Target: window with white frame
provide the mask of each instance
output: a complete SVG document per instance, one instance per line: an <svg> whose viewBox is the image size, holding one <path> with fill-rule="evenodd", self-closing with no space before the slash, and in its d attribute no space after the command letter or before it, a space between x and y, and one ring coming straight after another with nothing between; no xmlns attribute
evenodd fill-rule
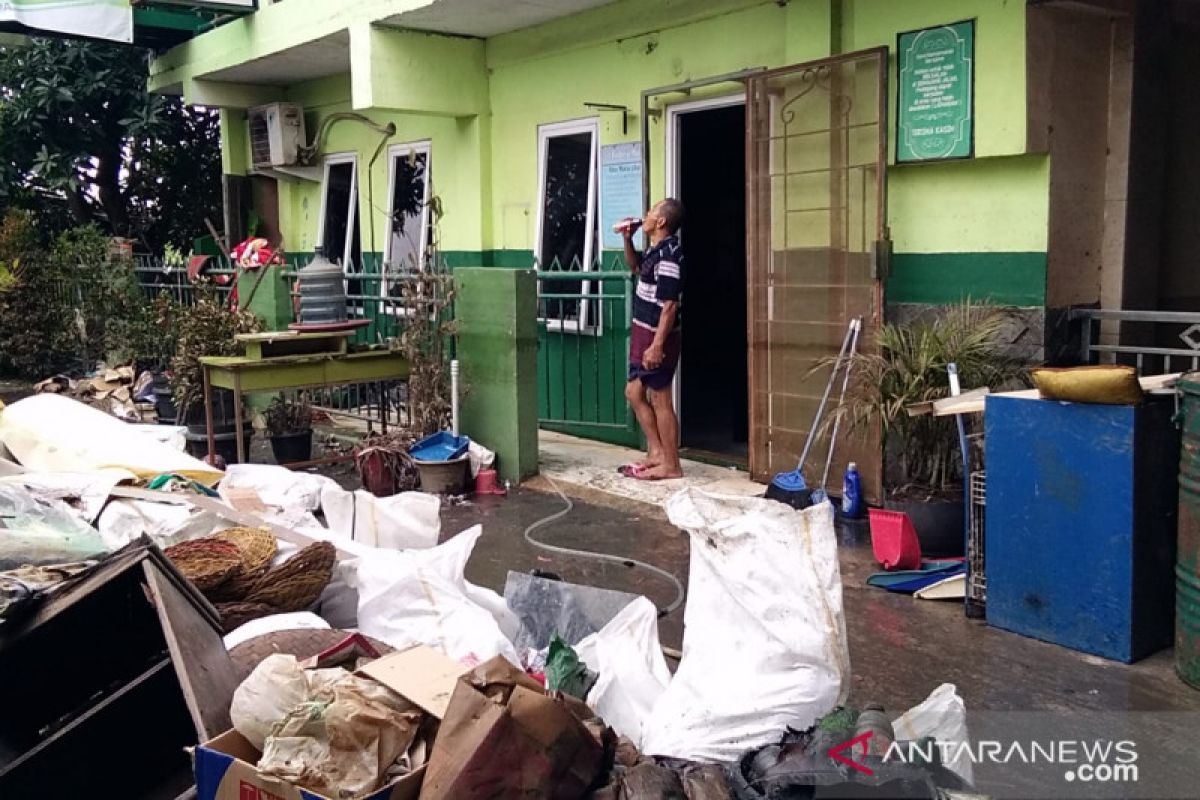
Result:
<svg viewBox="0 0 1200 800"><path fill-rule="evenodd" d="M595 261L599 238L597 228L597 169L598 125L595 119L539 125L539 199L535 253L540 270L554 272L590 271ZM542 313L549 327L567 331L589 332L589 317L597 316L591 308L593 301L582 299L592 293L592 281L551 280L543 282L543 292L554 295L579 295L579 298L548 298L543 301Z"/></svg>
<svg viewBox="0 0 1200 800"><path fill-rule="evenodd" d="M324 162L321 204L317 240L323 248L326 259L341 265L346 272L356 271L361 268L361 243L357 214L358 197L357 174L357 160L355 154L340 154L327 157Z"/></svg>
<svg viewBox="0 0 1200 800"><path fill-rule="evenodd" d="M384 295L399 296L399 285L390 277L430 269L429 261L433 245L433 221L430 206L432 193L431 168L431 146L428 142L395 145L389 148L388 225L384 256L386 273L389 279L384 281Z"/></svg>

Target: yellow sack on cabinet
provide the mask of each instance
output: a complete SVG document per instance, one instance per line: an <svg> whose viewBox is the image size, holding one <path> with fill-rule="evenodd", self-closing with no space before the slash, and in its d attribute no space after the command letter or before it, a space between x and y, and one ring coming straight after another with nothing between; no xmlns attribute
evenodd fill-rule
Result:
<svg viewBox="0 0 1200 800"><path fill-rule="evenodd" d="M129 424L78 401L55 394L39 394L18 401L0 411L0 441L23 466L35 472L114 472L123 477L147 480L163 473L180 474L209 486L215 485L225 474L168 445L151 439L131 429Z"/></svg>
<svg viewBox="0 0 1200 800"><path fill-rule="evenodd" d="M1143 398L1143 392L1134 367L1115 365L1065 368L1038 368L1031 371L1033 381L1040 394L1047 399L1087 403L1128 405L1140 403Z"/></svg>

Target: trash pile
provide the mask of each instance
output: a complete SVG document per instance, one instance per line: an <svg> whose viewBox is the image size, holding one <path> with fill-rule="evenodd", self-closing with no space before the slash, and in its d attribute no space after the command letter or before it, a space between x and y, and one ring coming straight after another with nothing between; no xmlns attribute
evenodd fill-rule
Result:
<svg viewBox="0 0 1200 800"><path fill-rule="evenodd" d="M798 510L770 500L680 491L666 505L670 521L690 535L692 554L682 659L672 675L659 642L656 608L647 598L511 572L504 596L465 580L465 565L484 532L480 525L442 541L439 497L413 492L384 498L343 488L324 476L267 465L234 465L223 473L88 406L43 393L0 411L0 703L19 710L29 703L13 690L46 680L81 685L29 730L0 720L0 796L18 796L69 769L84 761L129 796L155 796L150 789L181 780L203 800L235 796L455 800L528 797L616 799L809 797L815 785L897 786L963 791L970 779L960 764L883 764L884 742L967 736L962 702L949 685L893 724L876 711L845 708L850 669L831 504ZM68 663L80 645L120 655L96 675L38 674L27 662ZM119 759L119 727L130 720L164 752L151 775L142 757ZM331 638L334 645L301 653L295 648ZM871 779L858 766L877 761Z"/></svg>
<svg viewBox="0 0 1200 800"><path fill-rule="evenodd" d="M122 366L115 368L103 367L90 376L79 379L73 379L66 375L55 375L36 384L34 388L37 393L63 394L128 422L154 421L153 376L149 371L136 375L133 366Z"/></svg>

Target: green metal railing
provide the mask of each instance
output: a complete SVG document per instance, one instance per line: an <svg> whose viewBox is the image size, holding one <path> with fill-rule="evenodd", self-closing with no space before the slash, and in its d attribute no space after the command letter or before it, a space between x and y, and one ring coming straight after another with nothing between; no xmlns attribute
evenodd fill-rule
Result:
<svg viewBox="0 0 1200 800"><path fill-rule="evenodd" d="M624 399L632 306L632 279L629 271L601 270L580 271L551 269L537 272L539 336L538 361L539 419L541 427L626 444L638 443L636 423Z"/></svg>

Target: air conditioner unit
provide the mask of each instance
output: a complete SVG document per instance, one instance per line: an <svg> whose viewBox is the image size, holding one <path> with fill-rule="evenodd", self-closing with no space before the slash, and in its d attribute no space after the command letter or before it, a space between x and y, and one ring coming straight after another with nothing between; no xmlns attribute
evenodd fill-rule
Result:
<svg viewBox="0 0 1200 800"><path fill-rule="evenodd" d="M306 141L303 107L293 103L273 103L252 108L248 110L249 132L252 164L255 169L264 169L294 165L298 163L300 152Z"/></svg>

